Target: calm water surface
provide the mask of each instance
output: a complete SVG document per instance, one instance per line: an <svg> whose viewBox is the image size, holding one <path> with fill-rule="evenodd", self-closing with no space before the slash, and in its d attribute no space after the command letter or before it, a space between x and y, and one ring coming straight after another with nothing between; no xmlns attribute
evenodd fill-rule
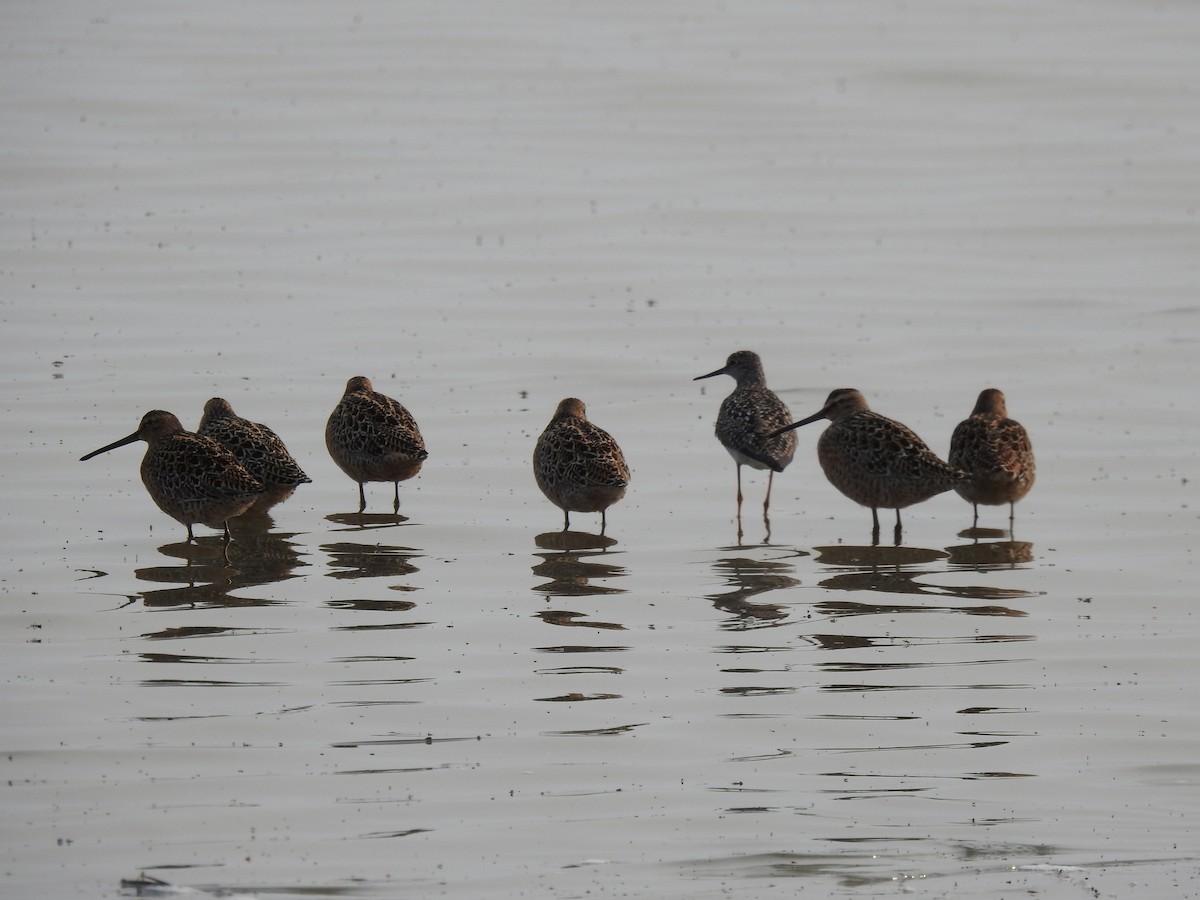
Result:
<svg viewBox="0 0 1200 900"><path fill-rule="evenodd" d="M1200 721L1195 708L1198 375L1199 9L1189 4L755 4L254 4L16 3L4 7L0 374L6 383L0 511L5 805L0 894L111 897L174 888L265 896L654 896L1188 897L1200 895ZM1038 450L1038 482L1008 533L1006 510L988 509L973 533L969 506L951 494L906 511L902 547L869 547L870 516L828 486L814 459L819 424L801 430L797 461L776 480L769 532L759 513L766 478L746 472L746 538L736 541L733 464L711 433L729 379L692 383L742 346L756 350L796 417L815 411L831 388L853 386L942 451L982 386L1002 387ZM264 521L238 520L227 552L209 528L191 546L139 483L137 445L79 464L78 456L130 432L147 409L168 408L193 428L211 395L279 431L314 481ZM417 415L431 455L391 516L390 485L369 487L367 515L323 448L323 422L353 374L365 374ZM635 481L599 539L596 517L575 515L571 534L534 486L528 458L557 401L572 394L623 444Z"/></svg>

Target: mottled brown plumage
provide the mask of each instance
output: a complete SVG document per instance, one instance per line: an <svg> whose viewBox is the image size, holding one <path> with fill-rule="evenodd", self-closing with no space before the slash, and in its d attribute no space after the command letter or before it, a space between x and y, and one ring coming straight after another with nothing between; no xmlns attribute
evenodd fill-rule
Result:
<svg viewBox="0 0 1200 900"><path fill-rule="evenodd" d="M1015 515L1014 505L1029 492L1035 482L1036 468L1030 439L1025 429L1017 422L1007 417L1005 398L1001 390L990 388L982 391L970 416L956 427L951 438L949 463L970 474L970 481L955 485L956 492L974 506L973 528L978 522L978 505L1010 505L1010 527Z"/></svg>
<svg viewBox="0 0 1200 900"><path fill-rule="evenodd" d="M141 478L151 497L162 511L186 526L189 541L194 540L192 524L200 523L224 530L225 540L229 539L228 520L244 513L264 491L263 483L243 467L229 450L210 438L187 432L174 414L158 409L144 414L137 432L81 457L82 461L139 440L145 441L148 446L140 467Z"/></svg>
<svg viewBox="0 0 1200 900"><path fill-rule="evenodd" d="M742 350L730 354L724 367L692 380L700 380L724 374L732 376L736 383L734 391L724 399L719 409L715 430L717 438L734 459L737 478L737 515L740 526L742 499L740 469L744 464L756 469L769 471L767 491L763 507L765 518L768 512L774 473L783 471L794 457L796 442L795 434L779 430L793 418L786 404L768 388L760 357L752 351Z"/></svg>
<svg viewBox="0 0 1200 900"><path fill-rule="evenodd" d="M829 419L831 423L818 440L818 458L826 477L839 491L858 504L872 508L873 540L877 543L879 534L878 508L896 509L895 541L899 545L901 533L900 510L960 485L966 477L963 472L943 461L907 426L871 411L861 393L853 389L837 389L830 393L825 405L818 413L786 427L783 431L794 429L821 419Z"/></svg>
<svg viewBox="0 0 1200 900"><path fill-rule="evenodd" d="M362 375L348 380L343 397L330 416L325 431L327 448L335 463L350 477L358 483L360 495L360 513L366 508L364 482L392 482L394 486L394 512L399 510L398 483L416 475L427 457L424 442L414 418L399 402L374 390L371 381Z"/></svg>
<svg viewBox="0 0 1200 900"><path fill-rule="evenodd" d="M268 427L237 416L229 403L221 398L214 397L207 402L196 434L211 438L229 450L248 471L262 482L266 489L254 505L260 510L264 510L285 500L292 495L298 485L312 482L290 454L279 436Z"/></svg>
<svg viewBox="0 0 1200 900"><path fill-rule="evenodd" d="M537 441L533 455L533 468L536 482L546 497L564 511L564 531L569 527L569 512L600 512L602 517L601 535L606 528L606 509L624 496L630 481L630 471L620 447L611 435L588 420L584 403L577 398L566 398L560 402L551 420Z"/></svg>

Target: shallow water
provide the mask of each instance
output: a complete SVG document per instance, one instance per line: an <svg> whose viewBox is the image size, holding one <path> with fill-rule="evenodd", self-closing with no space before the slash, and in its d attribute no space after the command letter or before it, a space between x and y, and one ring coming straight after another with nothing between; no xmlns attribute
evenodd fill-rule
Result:
<svg viewBox="0 0 1200 900"><path fill-rule="evenodd" d="M1195 53L1200 11L1186 4L924 5L460 4L95 6L15 3L4 7L3 293L4 465L0 493L6 804L0 892L7 896L128 896L141 873L182 888L294 896L821 896L1196 896L1199 884L1195 594L1199 155ZM692 383L739 347L754 348L797 417L816 410L832 387L855 386L942 451L981 387L1000 386L1036 444L1039 479L1008 534L1005 510L989 508L971 534L969 505L947 494L906 511L903 547L869 547L870 516L824 482L813 449L820 425L802 429L796 462L775 481L769 539L759 513L766 478L746 471L745 543L736 542L733 465L711 430L729 379ZM266 521L238 521L228 553L208 528L194 546L144 495L135 445L80 464L77 457L131 431L148 408L169 408L192 428L212 395L278 430L313 479ZM534 485L528 458L557 401L576 394L625 448L635 479L599 541L596 516L575 516L570 535ZM354 373L403 401L420 421L431 457L392 517L390 485L370 486L368 514L323 449L323 422Z"/></svg>

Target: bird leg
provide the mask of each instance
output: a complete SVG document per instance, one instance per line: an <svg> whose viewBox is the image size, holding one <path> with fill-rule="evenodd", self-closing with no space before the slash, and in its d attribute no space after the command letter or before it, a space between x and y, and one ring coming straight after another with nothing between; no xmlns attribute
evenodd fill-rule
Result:
<svg viewBox="0 0 1200 900"><path fill-rule="evenodd" d="M363 482L358 482L360 497L360 503L359 514L363 513L365 511L366 505L365 495Z"/></svg>
<svg viewBox="0 0 1200 900"><path fill-rule="evenodd" d="M872 539L872 546L877 546L879 542L880 532L880 526L876 507L871 507L873 520Z"/></svg>
<svg viewBox="0 0 1200 900"><path fill-rule="evenodd" d="M768 477L768 487L763 506L763 517L766 534L764 539L764 543L770 543L771 527L768 512L774 471L770 471Z"/></svg>
<svg viewBox="0 0 1200 900"><path fill-rule="evenodd" d="M736 515L737 527L737 540L740 546L743 535L741 512L743 498L740 475L741 465L740 463L735 466L737 478L737 511Z"/></svg>
<svg viewBox="0 0 1200 900"><path fill-rule="evenodd" d="M894 545L899 547L901 543L902 528L900 516L900 509L896 508L896 522L894 530Z"/></svg>
<svg viewBox="0 0 1200 900"><path fill-rule="evenodd" d="M398 514L400 503L399 499L398 488L399 483L398 481L394 483L394 513Z"/></svg>

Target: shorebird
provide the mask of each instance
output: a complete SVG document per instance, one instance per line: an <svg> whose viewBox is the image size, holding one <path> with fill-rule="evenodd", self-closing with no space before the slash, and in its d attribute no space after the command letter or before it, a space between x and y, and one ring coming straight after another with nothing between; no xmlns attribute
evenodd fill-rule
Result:
<svg viewBox="0 0 1200 900"><path fill-rule="evenodd" d="M1007 416L1005 397L999 389L989 388L981 392L970 416L957 425L952 435L948 460L950 464L967 472L971 477L969 481L955 485L956 492L974 506L973 528L978 524L978 505L1001 505L1008 502L1010 509L1010 531L1015 517L1015 504L1029 492L1035 482L1036 468L1030 439L1024 427Z"/></svg>
<svg viewBox="0 0 1200 900"><path fill-rule="evenodd" d="M248 471L262 482L266 489L255 504L258 509L264 510L285 500L292 495L298 485L312 482L290 454L283 442L269 427L237 416L229 403L221 398L215 397L207 401L196 434L211 438L229 450Z"/></svg>
<svg viewBox="0 0 1200 900"><path fill-rule="evenodd" d="M374 390L371 380L363 376L355 376L348 381L342 398L333 411L326 425L326 445L333 460L347 475L358 483L360 498L360 513L366 509L364 482L392 482L394 486L394 513L399 511L398 483L416 475L427 457L424 442L414 418L399 402Z"/></svg>
<svg viewBox="0 0 1200 900"><path fill-rule="evenodd" d="M248 510L265 490L262 482L243 467L231 452L212 439L186 431L176 416L166 411L153 410L145 413L135 433L82 456L81 461L140 440L146 441L148 447L140 467L141 478L152 499L162 511L186 526L188 541L194 541L193 524L200 523L224 530L224 541L229 542L228 520Z"/></svg>
<svg viewBox="0 0 1200 900"><path fill-rule="evenodd" d="M606 527L606 509L624 496L630 481L630 471L620 447L611 435L588 420L584 402L576 398L565 398L559 403L551 420L537 441L533 455L533 469L536 482L546 497L564 511L564 531L569 529L569 512L601 512L601 535Z"/></svg>
<svg viewBox="0 0 1200 900"><path fill-rule="evenodd" d="M735 461L737 480L737 515L740 538L741 532L741 510L743 499L740 471L743 464L759 470L768 469L768 486L763 506L764 520L770 528L767 518L774 473L783 471L793 459L796 446L795 435L780 429L793 418L786 404L768 388L760 356L752 351L741 350L730 354L724 367L692 380L699 380L727 374L736 380L735 390L721 403L715 427L716 436Z"/></svg>
<svg viewBox="0 0 1200 900"><path fill-rule="evenodd" d="M819 439L817 448L820 465L831 484L854 502L871 508L873 520L872 540L878 544L880 528L877 509L881 508L896 509L895 542L899 546L902 531L900 510L958 486L967 478L966 474L938 458L922 440L907 426L871 411L859 390L842 388L832 391L819 412L774 432L779 434L822 419L831 421Z"/></svg>

